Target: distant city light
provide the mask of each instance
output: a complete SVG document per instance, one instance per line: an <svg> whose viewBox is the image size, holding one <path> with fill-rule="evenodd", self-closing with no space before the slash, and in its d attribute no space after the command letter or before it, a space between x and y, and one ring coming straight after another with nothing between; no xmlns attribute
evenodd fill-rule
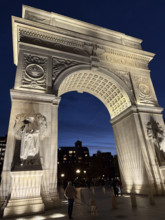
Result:
<svg viewBox="0 0 165 220"><path fill-rule="evenodd" d="M61 177L64 177L66 175L63 173L62 172Z"/></svg>
<svg viewBox="0 0 165 220"><path fill-rule="evenodd" d="M86 171L86 170L83 171L85 175Z"/></svg>
<svg viewBox="0 0 165 220"><path fill-rule="evenodd" d="M76 171L77 174L81 172L80 168L79 170L78 168Z"/></svg>

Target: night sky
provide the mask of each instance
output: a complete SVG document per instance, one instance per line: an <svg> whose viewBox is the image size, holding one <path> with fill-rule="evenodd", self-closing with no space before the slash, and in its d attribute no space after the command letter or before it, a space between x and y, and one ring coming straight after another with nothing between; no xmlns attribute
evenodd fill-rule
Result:
<svg viewBox="0 0 165 220"><path fill-rule="evenodd" d="M165 0L114 0L50 0L24 0L6 0L1 3L0 23L1 27L0 38L0 47L1 55L0 64L1 64L0 73L0 136L4 136L7 132L11 105L9 90L13 87L15 78L16 68L13 62L12 33L11 24L11 15L22 17L22 4L57 13L106 28L124 33L126 34L143 40L142 46L143 50L156 53L156 57L150 62L151 76L158 100L160 106L165 108L165 101L164 97L165 93L165 15ZM98 99L91 95L86 93L80 94L76 92L71 92L63 95L59 108L59 146L74 146L74 144L78 139L82 141L84 146L88 146L91 154L95 153L98 149L104 152L112 152L112 155L116 153L115 145L112 128L110 122L110 116L106 108Z"/></svg>

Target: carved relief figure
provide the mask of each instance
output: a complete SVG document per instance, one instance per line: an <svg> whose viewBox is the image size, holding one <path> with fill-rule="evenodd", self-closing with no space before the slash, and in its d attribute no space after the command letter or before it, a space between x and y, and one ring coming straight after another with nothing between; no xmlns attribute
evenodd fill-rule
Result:
<svg viewBox="0 0 165 220"><path fill-rule="evenodd" d="M154 145L155 149L155 150L158 160L159 164L164 163L165 163L165 130L159 123L154 121L155 120L151 120L151 121L147 123L147 134L150 139L150 141L151 139Z"/></svg>
<svg viewBox="0 0 165 220"><path fill-rule="evenodd" d="M46 119L47 118L39 113L36 114L18 114L16 117L14 128L15 134L16 139L21 140L20 157L21 161L21 165L28 164L32 162L32 159L37 158L37 157L39 154L40 140L40 136L44 135L45 132L47 127Z"/></svg>

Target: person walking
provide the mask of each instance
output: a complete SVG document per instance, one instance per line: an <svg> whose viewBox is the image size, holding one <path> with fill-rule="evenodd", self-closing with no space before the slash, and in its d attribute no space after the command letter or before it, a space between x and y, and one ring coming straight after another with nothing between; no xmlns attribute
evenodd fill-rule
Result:
<svg viewBox="0 0 165 220"><path fill-rule="evenodd" d="M118 190L120 194L121 197L122 195L122 182L120 178L118 178Z"/></svg>
<svg viewBox="0 0 165 220"><path fill-rule="evenodd" d="M115 177L112 181L112 185L114 192L114 196L117 197L118 197L118 193L117 180Z"/></svg>
<svg viewBox="0 0 165 220"><path fill-rule="evenodd" d="M69 219L72 219L72 215L73 207L74 199L76 198L77 192L74 186L73 186L71 181L69 181L67 186L64 192L64 196L67 198L68 202L68 213Z"/></svg>

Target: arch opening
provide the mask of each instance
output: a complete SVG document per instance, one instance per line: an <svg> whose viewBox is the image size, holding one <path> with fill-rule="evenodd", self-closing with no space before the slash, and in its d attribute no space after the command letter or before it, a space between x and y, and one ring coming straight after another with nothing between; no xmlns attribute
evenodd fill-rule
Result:
<svg viewBox="0 0 165 220"><path fill-rule="evenodd" d="M111 124L109 123L109 119L110 115L106 108L101 101L97 98L90 94L85 92L82 94L75 92L69 92L62 95L62 98L59 107L59 129L58 140L59 146L72 146L76 140L81 140L84 146L88 146L90 151L91 155L95 153L99 150L103 152L111 152L113 155L116 154L116 150L113 132Z"/></svg>
<svg viewBox="0 0 165 220"><path fill-rule="evenodd" d="M112 119L131 106L131 101L127 93L120 84L116 80L109 76L99 71L84 70L80 70L70 74L65 77L59 86L58 91L58 96L60 96L68 92L75 91L82 93L82 92L86 92L91 94L98 98L105 105L109 112Z"/></svg>

